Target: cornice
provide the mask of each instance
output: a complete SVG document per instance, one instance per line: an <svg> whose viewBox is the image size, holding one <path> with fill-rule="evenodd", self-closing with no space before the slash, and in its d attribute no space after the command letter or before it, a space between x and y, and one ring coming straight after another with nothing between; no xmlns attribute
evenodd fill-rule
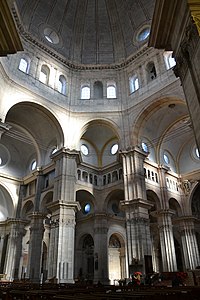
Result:
<svg viewBox="0 0 200 300"><path fill-rule="evenodd" d="M69 61L65 58L57 53L56 50L54 51L49 47L45 45L41 42L35 38L32 37L24 28L21 22L20 21L16 11L14 7L12 9L12 13L14 18L20 35L22 39L23 39L27 42L31 43L35 46L63 64L70 69L73 70L80 71L85 70L119 70L125 68L134 61L134 60L142 55L148 51L149 51L149 47L145 45L136 53L125 60L124 61L117 64L91 65L77 64Z"/></svg>

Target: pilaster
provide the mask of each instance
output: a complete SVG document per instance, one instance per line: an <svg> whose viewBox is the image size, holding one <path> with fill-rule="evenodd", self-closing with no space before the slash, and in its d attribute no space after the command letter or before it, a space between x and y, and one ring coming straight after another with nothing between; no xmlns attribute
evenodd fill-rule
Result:
<svg viewBox="0 0 200 300"><path fill-rule="evenodd" d="M160 239L161 251L162 257L163 271L166 272L172 272L177 271L177 266L174 241L173 233L173 229L171 217L173 213L168 209L164 209L157 212L158 224Z"/></svg>
<svg viewBox="0 0 200 300"><path fill-rule="evenodd" d="M193 270L198 266L200 265L200 257L199 252L196 235L195 232L195 222L199 221L195 218L192 216L186 216L176 219L176 221L179 225L181 237L183 252L185 264L185 268L188 270Z"/></svg>
<svg viewBox="0 0 200 300"><path fill-rule="evenodd" d="M22 254L22 239L25 233L24 226L26 222L24 222L18 219L9 219L8 222L8 226L10 226L10 233L8 238L7 245L6 260L5 258L6 263L4 267L4 272L6 275L6 279L10 281L14 279L19 279L19 275L20 271L19 269L21 256Z"/></svg>
<svg viewBox="0 0 200 300"><path fill-rule="evenodd" d="M48 278L55 277L59 283L74 283L74 252L75 230L75 212L81 208L78 202L70 202L58 201L51 204L48 208L52 211L51 223L50 242L49 246L48 269Z"/></svg>
<svg viewBox="0 0 200 300"><path fill-rule="evenodd" d="M27 270L27 275L28 277L32 282L39 283L41 279L41 272L42 252L42 246L44 230L44 215L38 212L34 212L31 216L30 232L29 249L29 256Z"/></svg>
<svg viewBox="0 0 200 300"><path fill-rule="evenodd" d="M108 268L108 236L107 238L108 228L107 220L106 215L102 214L95 215L94 224L94 281L96 282L100 281L102 283L107 284L109 283Z"/></svg>

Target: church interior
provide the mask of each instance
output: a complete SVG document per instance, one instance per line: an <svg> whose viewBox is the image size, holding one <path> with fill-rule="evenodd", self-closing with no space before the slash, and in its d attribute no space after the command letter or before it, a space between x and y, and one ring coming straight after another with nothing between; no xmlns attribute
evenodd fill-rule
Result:
<svg viewBox="0 0 200 300"><path fill-rule="evenodd" d="M196 0L41 0L1 0L0 5L0 246L0 282L10 282L25 281L35 283L73 284L77 282L89 282L117 286L137 272L144 278L149 274L172 274L185 271L190 286L200 285L200 152L200 2Z"/></svg>

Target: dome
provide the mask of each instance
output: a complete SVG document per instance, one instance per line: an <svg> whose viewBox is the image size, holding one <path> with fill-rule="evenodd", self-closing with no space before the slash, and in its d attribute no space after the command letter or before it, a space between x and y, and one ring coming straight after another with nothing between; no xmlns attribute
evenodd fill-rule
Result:
<svg viewBox="0 0 200 300"><path fill-rule="evenodd" d="M104 65L122 63L135 54L147 41L150 30L150 26L153 13L155 0L40 0L16 0L17 10L21 28L28 38L37 43L41 43L68 62L75 64Z"/></svg>

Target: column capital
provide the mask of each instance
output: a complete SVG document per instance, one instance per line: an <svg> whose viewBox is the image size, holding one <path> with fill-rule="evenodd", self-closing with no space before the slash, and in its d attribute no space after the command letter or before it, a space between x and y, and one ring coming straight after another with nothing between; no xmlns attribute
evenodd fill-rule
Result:
<svg viewBox="0 0 200 300"><path fill-rule="evenodd" d="M55 161L56 161L64 157L73 158L78 162L76 163L80 163L81 162L81 158L80 151L73 149L71 149L63 147L64 148L59 149L49 157Z"/></svg>
<svg viewBox="0 0 200 300"><path fill-rule="evenodd" d="M74 209L75 212L79 211L81 208L80 203L76 201L72 202L72 201L67 202L62 200L58 200L56 201L55 201L49 205L48 206L47 208L52 212L54 212L61 208L72 209Z"/></svg>
<svg viewBox="0 0 200 300"><path fill-rule="evenodd" d="M138 145L130 147L127 147L129 148L119 150L119 154L121 154L123 156L130 155L132 152L132 154L135 153L139 154L143 156L145 159L148 155L148 153L144 152L142 148Z"/></svg>
<svg viewBox="0 0 200 300"><path fill-rule="evenodd" d="M154 206L154 204L153 203L147 200L144 200L140 198L136 199L128 200L124 200L120 201L121 206L126 210L127 209L131 207L134 208L141 207L147 209L152 209L150 208Z"/></svg>

